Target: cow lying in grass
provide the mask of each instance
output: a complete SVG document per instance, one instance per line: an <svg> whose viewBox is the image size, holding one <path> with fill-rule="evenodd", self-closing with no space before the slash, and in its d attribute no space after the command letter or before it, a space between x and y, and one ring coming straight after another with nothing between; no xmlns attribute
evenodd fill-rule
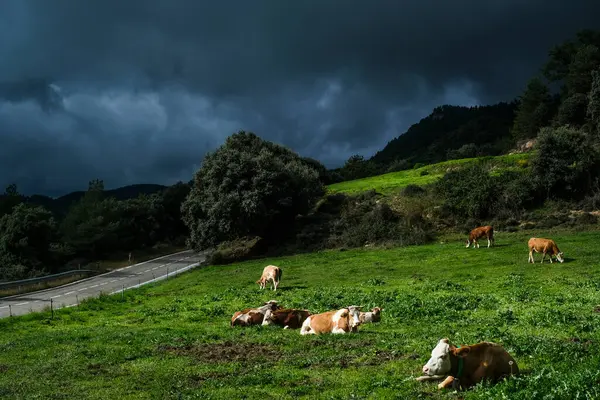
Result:
<svg viewBox="0 0 600 400"><path fill-rule="evenodd" d="M381 311L383 311L384 310L379 307L374 307L371 311L367 312L362 312L362 310L359 314L359 320L361 324L361 325L365 323L373 323L380 322L381 318ZM358 325L351 330L355 333L358 329Z"/></svg>
<svg viewBox="0 0 600 400"><path fill-rule="evenodd" d="M301 327L303 323L311 314L308 310L286 309L280 309L275 311L269 310L266 311L262 324L263 326L270 325L277 325L281 326L285 329L297 329Z"/></svg>
<svg viewBox="0 0 600 400"><path fill-rule="evenodd" d="M547 254L549 255L550 263L552 263L552 256L555 256L560 263L564 263L563 253L558 248L555 242L552 239L538 238L531 237L528 242L529 252L529 258L527 262L534 263L533 252L542 253L542 258L541 262L542 264Z"/></svg>
<svg viewBox="0 0 600 400"><path fill-rule="evenodd" d="M258 325L262 323L266 312L269 310L273 311L281 309L276 300L270 300L260 307L256 308L250 308L235 312L231 320L231 326L243 326Z"/></svg>
<svg viewBox="0 0 600 400"><path fill-rule="evenodd" d="M475 385L485 380L495 383L504 378L519 373L519 369L515 360L501 345L489 342L485 342L461 347L450 344L446 338L439 341L431 353L431 357L423 367L424 376L417 378L418 381L424 381L445 379L438 385L439 389L451 387L465 389Z"/></svg>
<svg viewBox="0 0 600 400"><path fill-rule="evenodd" d="M265 289L266 286L269 280L272 282L273 290L276 291L282 276L282 271L278 266L269 265L264 268L261 277L255 282L260 285L260 289Z"/></svg>
<svg viewBox="0 0 600 400"><path fill-rule="evenodd" d="M304 321L300 333L301 335L330 333L337 334L344 334L350 332L355 332L360 324L359 314L361 307L355 306L349 306L349 307L323 313L311 315Z"/></svg>
<svg viewBox="0 0 600 400"><path fill-rule="evenodd" d="M468 238L466 242L466 246L468 249L472 242L474 249L475 247L479 248L478 238L479 239L486 237L488 241L488 248L495 243L494 236L494 231L492 226L482 226L474 229L470 232Z"/></svg>

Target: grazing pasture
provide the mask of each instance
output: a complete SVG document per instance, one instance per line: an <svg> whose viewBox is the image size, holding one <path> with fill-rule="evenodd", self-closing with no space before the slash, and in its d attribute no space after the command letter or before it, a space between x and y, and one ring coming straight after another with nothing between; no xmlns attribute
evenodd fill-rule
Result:
<svg viewBox="0 0 600 400"><path fill-rule="evenodd" d="M80 307L57 311L53 320L48 312L0 321L0 398L14 399L57 398L108 399L204 398L211 399L284 399L288 398L349 399L425 398L430 399L591 399L600 397L600 280L599 232L538 231L513 233L496 232L496 247L464 248L465 235L454 235L437 244L400 248L333 251L207 267L186 273L171 280L118 295L85 302ZM461 394L437 390L437 382L415 382L436 343L446 336L455 344L472 344L483 340L501 343L516 360L524 375L493 386L481 385ZM276 326L229 327L234 311L258 306L274 298L284 307L306 309L316 313L356 304L368 310L376 306L384 308L380 322L361 325L357 334L301 336L298 329L286 329ZM529 264L527 241L532 235L553 238L565 255L565 263ZM265 265L279 265L285 272L277 291L260 290L255 283Z"/></svg>
<svg viewBox="0 0 600 400"><path fill-rule="evenodd" d="M391 194L402 189L410 184L422 186L433 183L443 176L450 169L464 167L470 164L481 162L487 162L499 169L517 169L527 167L527 161L530 157L532 153L520 153L493 157L484 157L453 160L446 161L417 168L405 170L359 179L332 184L327 187L328 193L339 193L354 194L370 190L375 190L380 193L385 194Z"/></svg>

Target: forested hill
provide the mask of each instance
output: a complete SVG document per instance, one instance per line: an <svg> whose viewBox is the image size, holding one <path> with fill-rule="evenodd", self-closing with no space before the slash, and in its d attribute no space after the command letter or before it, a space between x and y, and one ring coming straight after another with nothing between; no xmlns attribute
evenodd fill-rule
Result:
<svg viewBox="0 0 600 400"><path fill-rule="evenodd" d="M431 114L410 127L407 132L390 141L384 148L373 156L370 161L379 164L387 165L398 160L405 160L410 163L435 163L451 158L459 158L480 155L494 155L502 153L509 149L511 144L510 129L513 124L517 102L508 103L502 102L494 105L470 107L445 105L435 108Z"/></svg>

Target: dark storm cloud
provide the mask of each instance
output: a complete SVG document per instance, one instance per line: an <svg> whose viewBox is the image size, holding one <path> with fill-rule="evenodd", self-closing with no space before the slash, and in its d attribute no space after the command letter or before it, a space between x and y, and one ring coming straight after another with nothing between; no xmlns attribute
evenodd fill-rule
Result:
<svg viewBox="0 0 600 400"><path fill-rule="evenodd" d="M23 190L57 193L85 187L88 180L99 177L110 187L137 182L171 183L178 179L188 180L205 152L219 146L226 136L239 129L247 129L335 167L354 152L369 156L437 106L446 103L470 105L512 99L539 68L551 46L573 35L578 29L597 26L600 3L592 0L571 1L535 0L392 1L372 3L355 0L255 1L133 0L125 1L7 0L0 17L0 185L16 180Z"/></svg>

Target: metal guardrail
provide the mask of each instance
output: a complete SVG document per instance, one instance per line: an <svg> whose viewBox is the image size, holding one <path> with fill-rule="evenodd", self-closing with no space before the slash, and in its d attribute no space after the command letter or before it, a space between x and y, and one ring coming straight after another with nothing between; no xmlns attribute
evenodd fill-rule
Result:
<svg viewBox="0 0 600 400"><path fill-rule="evenodd" d="M17 281L4 282L0 282L0 290L8 289L17 288L21 286L28 286L34 284L57 280L67 277L77 275L90 275L99 271L93 270L72 270L61 273L50 275L43 276L35 278L31 278Z"/></svg>

